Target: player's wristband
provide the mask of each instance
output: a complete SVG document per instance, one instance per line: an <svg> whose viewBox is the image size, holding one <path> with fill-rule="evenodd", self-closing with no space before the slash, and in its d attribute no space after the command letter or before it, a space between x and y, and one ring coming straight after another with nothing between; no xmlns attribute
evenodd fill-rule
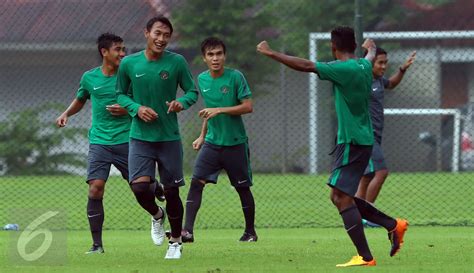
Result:
<svg viewBox="0 0 474 273"><path fill-rule="evenodd" d="M403 75L407 70L408 69L403 69L400 65L399 70Z"/></svg>

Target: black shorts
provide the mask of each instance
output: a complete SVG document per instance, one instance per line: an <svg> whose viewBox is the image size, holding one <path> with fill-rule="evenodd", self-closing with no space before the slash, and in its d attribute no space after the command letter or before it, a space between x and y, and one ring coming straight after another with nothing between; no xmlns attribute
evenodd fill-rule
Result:
<svg viewBox="0 0 474 273"><path fill-rule="evenodd" d="M154 179L155 175L156 163L158 166L158 170L160 178L160 182L166 187L177 187L184 186L185 184L183 173L183 153L181 140L160 142L151 142L139 140L131 138L129 146L129 163L130 181L143 176L148 176Z"/></svg>
<svg viewBox="0 0 474 273"><path fill-rule="evenodd" d="M247 187L252 186L252 174L250 164L250 156L247 142L232 146L224 146L216 145L205 142L201 148L196 161L193 174L193 179L203 180L207 183L216 183L221 170L225 170L233 187Z"/></svg>
<svg viewBox="0 0 474 273"><path fill-rule="evenodd" d="M368 163L370 156L371 156L372 146L347 144L337 144L334 154L335 158L332 172L328 182L329 186L336 188L351 196L355 196L360 180L363 175Z"/></svg>
<svg viewBox="0 0 474 273"><path fill-rule="evenodd" d="M373 176L374 172L381 170L387 169L387 168L384 157L382 148L380 144L376 141L375 140L374 145L372 151L371 158L370 156L369 162L366 169L364 173L364 175L369 175Z"/></svg>
<svg viewBox="0 0 474 273"><path fill-rule="evenodd" d="M121 173L122 177L128 181L129 174L128 169L128 153L129 147L128 143L123 143L125 144L112 145L90 144L89 147L88 157L87 178L86 182L93 180L102 180L107 181L110 171L111 165L114 165Z"/></svg>

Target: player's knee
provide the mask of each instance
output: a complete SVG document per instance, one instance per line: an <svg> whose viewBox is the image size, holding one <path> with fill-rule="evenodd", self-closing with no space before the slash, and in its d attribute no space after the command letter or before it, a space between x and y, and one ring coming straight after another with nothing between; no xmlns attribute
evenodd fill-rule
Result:
<svg viewBox="0 0 474 273"><path fill-rule="evenodd" d="M334 188L333 189L331 192L330 198L332 202L335 206L339 208L343 207L347 205L347 203L350 203L348 197L348 195Z"/></svg>
<svg viewBox="0 0 474 273"><path fill-rule="evenodd" d="M332 203L336 206L338 206L339 200L336 194L332 193L330 195L330 199Z"/></svg>
<svg viewBox="0 0 474 273"><path fill-rule="evenodd" d="M191 181L190 190L191 191L202 191L205 186L206 182L203 180L193 178Z"/></svg>
<svg viewBox="0 0 474 273"><path fill-rule="evenodd" d="M379 173L380 177L384 180L388 177L389 173L390 172L386 169L382 170L380 170Z"/></svg>
<svg viewBox="0 0 474 273"><path fill-rule="evenodd" d="M134 180L130 186L132 190L136 196L146 194L149 190L150 192L150 186L149 182L151 181L141 182L135 182Z"/></svg>
<svg viewBox="0 0 474 273"><path fill-rule="evenodd" d="M177 197L179 200L179 187L165 187L164 190L165 197L167 201L171 201L176 199Z"/></svg>
<svg viewBox="0 0 474 273"><path fill-rule="evenodd" d="M191 182L191 186L194 185L200 186L204 187L206 185L206 181L202 179L200 179L192 178Z"/></svg>
<svg viewBox="0 0 474 273"><path fill-rule="evenodd" d="M360 184L365 186L369 186L368 185L373 178L374 177L374 173L369 173L371 174L367 174L363 176L362 177L360 181Z"/></svg>
<svg viewBox="0 0 474 273"><path fill-rule="evenodd" d="M364 192L360 190L360 187L359 190L356 192L355 197L362 199L364 199L364 197L365 199Z"/></svg>
<svg viewBox="0 0 474 273"><path fill-rule="evenodd" d="M149 176L140 176L142 177L135 178L131 183L131 185L139 183L150 183L155 180L153 179Z"/></svg>
<svg viewBox="0 0 474 273"><path fill-rule="evenodd" d="M95 199L102 199L104 194L105 185L105 181L96 180L92 180L90 181L89 182L89 197Z"/></svg>

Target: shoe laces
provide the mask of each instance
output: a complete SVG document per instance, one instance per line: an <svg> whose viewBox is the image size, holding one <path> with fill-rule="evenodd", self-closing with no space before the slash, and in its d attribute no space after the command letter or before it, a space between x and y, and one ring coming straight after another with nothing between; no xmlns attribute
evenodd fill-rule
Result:
<svg viewBox="0 0 474 273"><path fill-rule="evenodd" d="M179 243L175 243L177 242L170 244L169 243L168 252L172 257L177 251L180 251L180 247Z"/></svg>
<svg viewBox="0 0 474 273"><path fill-rule="evenodd" d="M363 261L363 257L358 255L354 256L353 256L349 262L354 262Z"/></svg>

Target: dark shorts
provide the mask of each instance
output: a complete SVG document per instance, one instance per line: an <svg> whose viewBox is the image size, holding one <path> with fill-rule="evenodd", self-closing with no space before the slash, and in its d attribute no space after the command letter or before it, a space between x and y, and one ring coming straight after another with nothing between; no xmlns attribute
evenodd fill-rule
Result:
<svg viewBox="0 0 474 273"><path fill-rule="evenodd" d="M373 177L374 172L381 170L387 169L381 145L376 141L375 140L374 145L372 151L371 157L368 164L366 169L365 170L364 175L372 175Z"/></svg>
<svg viewBox="0 0 474 273"><path fill-rule="evenodd" d="M155 176L156 163L158 166L158 170L160 178L159 181L166 187L177 187L184 186L185 184L183 173L183 153L181 140L160 142L151 142L134 139L130 139L129 162L130 181L143 176L149 176L153 179Z"/></svg>
<svg viewBox="0 0 474 273"><path fill-rule="evenodd" d="M91 180L102 180L107 181L110 171L111 165L114 165L121 173L122 177L128 181L129 174L128 169L128 153L129 147L128 143L123 143L125 144L111 145L89 144L88 162L87 173L87 182Z"/></svg>
<svg viewBox="0 0 474 273"><path fill-rule="evenodd" d="M201 148L195 163L193 178L206 181L206 183L216 183L221 170L225 170L233 187L247 187L252 186L252 174L250 164L250 155L247 143L231 146L224 146L216 145L205 142Z"/></svg>
<svg viewBox="0 0 474 273"><path fill-rule="evenodd" d="M363 175L368 163L370 156L371 156L372 146L347 144L337 144L334 154L335 158L332 172L328 182L329 186L336 188L351 196L355 196L360 180Z"/></svg>

